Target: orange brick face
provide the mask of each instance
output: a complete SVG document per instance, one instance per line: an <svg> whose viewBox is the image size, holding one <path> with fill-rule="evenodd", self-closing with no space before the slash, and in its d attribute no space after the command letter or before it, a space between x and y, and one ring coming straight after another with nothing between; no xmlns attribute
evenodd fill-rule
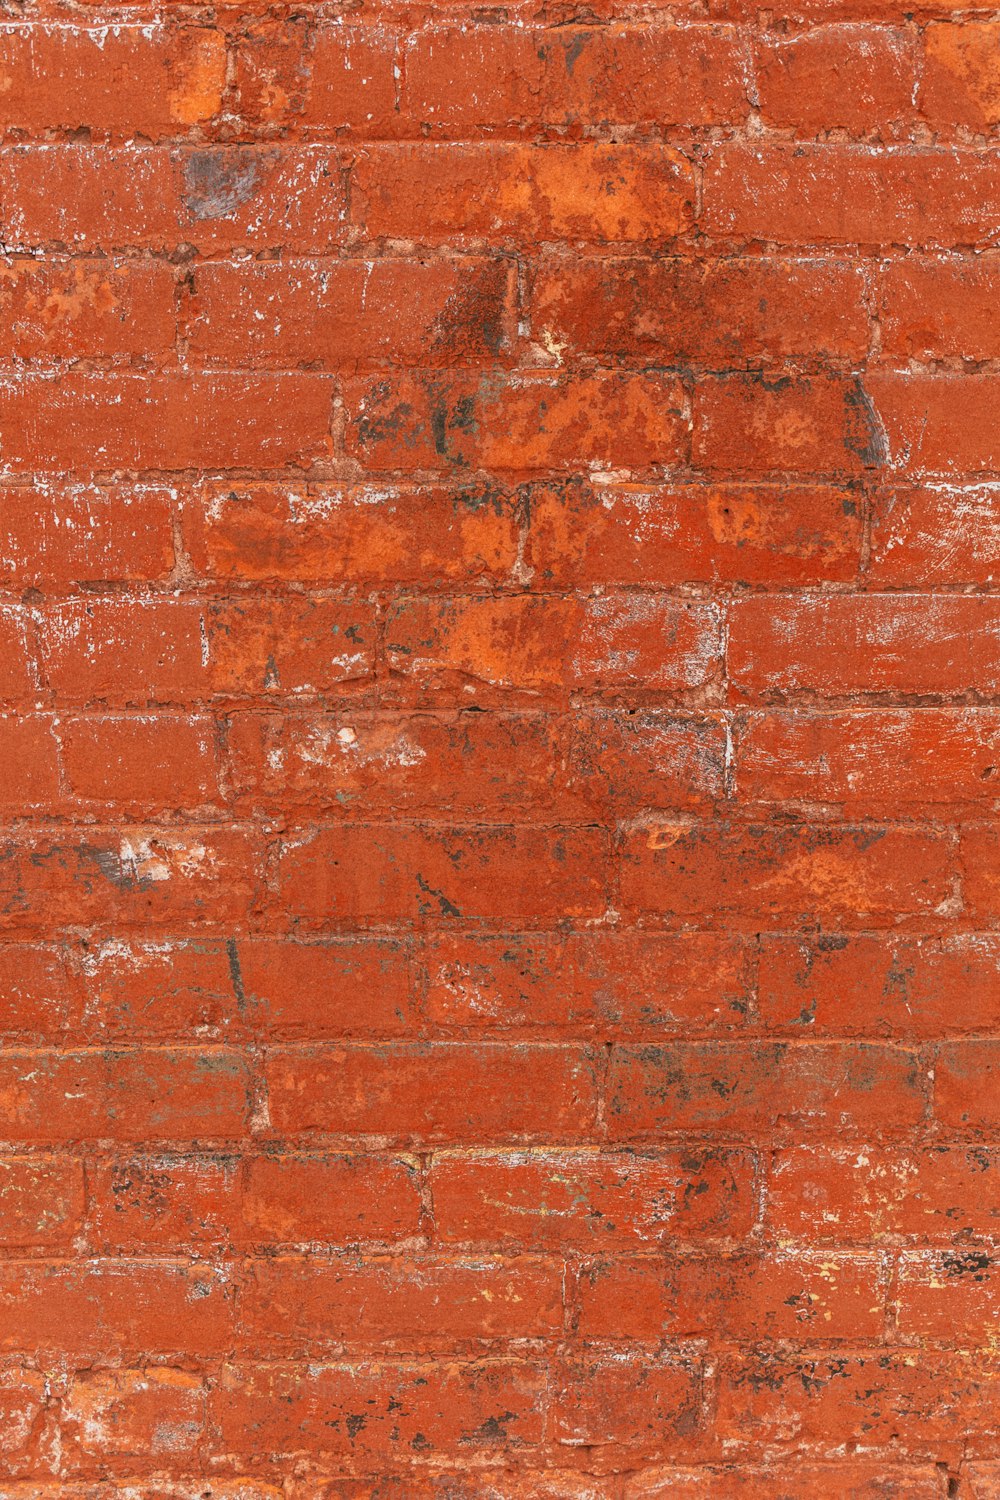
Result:
<svg viewBox="0 0 1000 1500"><path fill-rule="evenodd" d="M1000 9L958 0L372 0L304 5L18 0L0 33L0 1500L999 1500L1000 1459Z"/></svg>

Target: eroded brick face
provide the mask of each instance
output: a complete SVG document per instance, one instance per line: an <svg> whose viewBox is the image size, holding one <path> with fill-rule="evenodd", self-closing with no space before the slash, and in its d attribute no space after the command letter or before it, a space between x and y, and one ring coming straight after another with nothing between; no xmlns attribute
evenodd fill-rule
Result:
<svg viewBox="0 0 1000 1500"><path fill-rule="evenodd" d="M221 5L8 0L0 35L0 1500L1000 1500L1000 12L954 0L379 0Z"/></svg>

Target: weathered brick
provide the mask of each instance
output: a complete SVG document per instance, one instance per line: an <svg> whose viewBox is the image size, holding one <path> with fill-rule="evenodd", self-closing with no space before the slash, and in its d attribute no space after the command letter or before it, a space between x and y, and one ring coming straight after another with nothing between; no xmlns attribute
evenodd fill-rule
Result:
<svg viewBox="0 0 1000 1500"><path fill-rule="evenodd" d="M992 799L991 783L1000 757L1000 716L990 709L915 708L858 710L830 713L779 712L750 715L740 723L736 756L738 794L749 802L825 804L874 817L947 804L988 805Z"/></svg>
<svg viewBox="0 0 1000 1500"><path fill-rule="evenodd" d="M1000 1163L995 1149L986 1147L865 1145L851 1149L835 1146L793 1146L773 1154L767 1188L765 1222L778 1239L809 1243L824 1241L878 1243L900 1236L935 1242L956 1242L995 1237L1000 1207L991 1189L992 1175Z"/></svg>
<svg viewBox="0 0 1000 1500"><path fill-rule="evenodd" d="M279 850L277 898L291 918L319 921L384 920L457 923L508 918L516 921L595 917L604 912L607 858L605 837L598 829L578 828L463 827L443 830L439 827L347 824L308 832L302 841L291 840Z"/></svg>
<svg viewBox="0 0 1000 1500"><path fill-rule="evenodd" d="M224 34L209 26L120 25L85 26L64 24L21 24L0 30L0 70L6 82L0 101L0 129L31 135L84 130L101 137L155 139L182 134L211 120L220 113L226 73L226 48Z"/></svg>
<svg viewBox="0 0 1000 1500"><path fill-rule="evenodd" d="M927 1084L916 1052L877 1043L767 1043L680 1043L616 1048L609 1077L609 1132L616 1139L655 1134L713 1131L770 1136L802 1133L836 1135L845 1131L897 1135L910 1131L923 1119Z"/></svg>
<svg viewBox="0 0 1000 1500"><path fill-rule="evenodd" d="M51 246L75 252L142 249L167 253L191 247L203 253L254 247L262 236L298 253L326 253L341 246L347 237L345 163L334 147L268 148L255 145L184 149L140 145L108 148L76 144L4 147L0 160L5 180L5 228L7 249L28 252Z"/></svg>
<svg viewBox="0 0 1000 1500"><path fill-rule="evenodd" d="M505 578L515 566L518 542L513 501L497 486L468 482L451 486L361 486L349 489L309 485L241 484L207 487L192 492L183 514L186 547L198 574L221 580L369 584L456 581L471 586Z"/></svg>
<svg viewBox="0 0 1000 1500"><path fill-rule="evenodd" d="M245 365L268 370L306 366L312 369L352 369L414 364L448 366L498 359L511 339L513 271L505 260L429 260L425 262L392 259L377 261L295 261L244 263L219 262L197 267L193 274L193 293L185 324L190 356L198 362Z"/></svg>
<svg viewBox="0 0 1000 1500"><path fill-rule="evenodd" d="M541 1027L570 1027L575 1031L645 1033L655 1037L669 1031L742 1029L751 1005L751 953L738 935L711 933L678 933L607 929L562 936L536 933L508 934L501 938L448 933L421 938L420 961L425 977L425 1011L432 1023L451 1028L517 1029L529 1033Z"/></svg>
<svg viewBox="0 0 1000 1500"><path fill-rule="evenodd" d="M708 485L591 485L570 477L562 482L532 484L526 491L529 527L525 556L540 586L724 584L735 583L797 586L826 581L850 581L857 576L861 552L861 508L852 488L818 483L725 482Z"/></svg>
<svg viewBox="0 0 1000 1500"><path fill-rule="evenodd" d="M536 694L548 692L617 690L675 692L706 687L717 677L721 663L721 617L715 605L648 594L611 590L586 598L529 594L487 597L409 598L402 601L388 621L385 647L392 668L419 688L442 691L470 687L479 693Z"/></svg>
<svg viewBox="0 0 1000 1500"><path fill-rule="evenodd" d="M739 120L747 113L746 89L736 35L727 29L704 27L625 26L580 28L568 25L546 30L479 24L428 27L407 38L403 56L405 76L401 108L416 126L428 126L433 136L530 134L540 127L572 128L589 122L647 126L680 123L712 124Z"/></svg>
<svg viewBox="0 0 1000 1500"><path fill-rule="evenodd" d="M322 1348L354 1343L363 1347L423 1344L441 1348L474 1338L505 1340L558 1336L563 1322L561 1262L528 1257L500 1260L439 1257L364 1259L281 1256L258 1260L240 1297L241 1338L256 1352Z"/></svg>
<svg viewBox="0 0 1000 1500"><path fill-rule="evenodd" d="M855 134L896 134L910 124L915 113L913 99L917 84L917 52L906 30L862 24L834 25L811 28L790 36L767 37L757 48L757 75L762 117L770 126L790 128L807 137L839 128Z"/></svg>
<svg viewBox="0 0 1000 1500"><path fill-rule="evenodd" d="M793 1352L739 1353L724 1360L719 1373L717 1432L732 1452L762 1444L772 1453L841 1454L843 1444L863 1443L873 1448L889 1447L902 1423L908 1457L959 1456L966 1424L972 1422L978 1441L988 1441L1000 1420L1000 1369L992 1356L927 1352L917 1359L910 1350L875 1348L861 1353L805 1349Z"/></svg>
<svg viewBox="0 0 1000 1500"><path fill-rule="evenodd" d="M1000 1027L1000 992L996 983L1000 964L1000 942L991 934L956 934L941 938L825 934L818 936L765 936L761 942L757 999L759 1019L768 1028L794 1034L815 1032L930 1037L956 1031L989 1031Z"/></svg>
<svg viewBox="0 0 1000 1500"><path fill-rule="evenodd" d="M359 154L352 171L352 216L368 237L438 242L442 240L509 242L575 240L598 242L668 241L689 226L693 212L693 171L680 152L662 145L606 144L534 145L418 143L370 147Z"/></svg>
<svg viewBox="0 0 1000 1500"><path fill-rule="evenodd" d="M589 1261L583 1264L579 1276L579 1335L584 1338L628 1338L650 1343L665 1338L711 1337L726 1340L750 1340L829 1338L878 1339L885 1317L885 1292L880 1288L878 1256L834 1256L826 1251L808 1256L797 1253L780 1254L694 1255Z"/></svg>
<svg viewBox="0 0 1000 1500"><path fill-rule="evenodd" d="M848 697L875 693L956 695L971 691L992 694L1000 664L1000 601L989 595L867 595L745 600L735 604L730 617L728 665L736 691L743 697L781 696L801 692L827 697Z"/></svg>
<svg viewBox="0 0 1000 1500"><path fill-rule="evenodd" d="M961 24L945 21L928 25L923 38L923 66L920 93L921 112L936 129L946 131L957 126L965 126L978 131L987 130L1000 121L1000 88L997 71L996 52L1000 31L995 21L981 21L965 18Z"/></svg>
<svg viewBox="0 0 1000 1500"><path fill-rule="evenodd" d="M529 298L533 338L545 348L559 351L560 358L587 356L721 367L748 362L802 358L835 360L863 357L868 348L869 328L862 301L864 285L858 268L828 260L741 258L714 261L684 258L645 259L544 260L530 283Z"/></svg>
<svg viewBox="0 0 1000 1500"><path fill-rule="evenodd" d="M878 151L868 145L767 143L750 145L738 141L717 147L705 167L703 225L708 234L730 240L809 246L846 245L943 247L993 244L1000 197L1000 159L994 154L927 148Z"/></svg>
<svg viewBox="0 0 1000 1500"><path fill-rule="evenodd" d="M344 382L348 413L347 450L370 471L453 470L470 467L501 471L569 470L583 463L601 466L618 464L641 468L680 461L686 453L687 437L683 387L674 376L660 372L598 372L569 376L547 372L499 372L493 375L459 373L440 375L418 374Z"/></svg>
<svg viewBox="0 0 1000 1500"><path fill-rule="evenodd" d="M6 362L44 365L81 359L135 361L153 366L174 364L177 326L174 310L175 275L169 266L154 262L109 262L99 259L53 260L47 262L17 261L0 269L0 306L4 319L0 342L0 356ZM4 67L2 56L4 34L0 31L0 71Z"/></svg>
<svg viewBox="0 0 1000 1500"><path fill-rule="evenodd" d="M322 1048L272 1048L266 1066L272 1124L281 1132L368 1135L435 1142L586 1138L593 1135L596 1100L596 1058L583 1046L437 1043L407 1043L389 1047L331 1044Z"/></svg>
<svg viewBox="0 0 1000 1500"><path fill-rule="evenodd" d="M692 451L694 465L707 471L819 473L858 475L880 468L887 460L885 440L876 410L860 377L829 377L799 378L758 374L703 379L695 388Z"/></svg>
<svg viewBox="0 0 1000 1500"><path fill-rule="evenodd" d="M639 1152L560 1151L435 1153L430 1179L437 1233L443 1241L458 1244L555 1249L609 1250L709 1238L740 1238L752 1228L754 1169L750 1154L737 1151L694 1149Z"/></svg>
<svg viewBox="0 0 1000 1500"><path fill-rule="evenodd" d="M759 824L655 823L635 828L626 835L621 872L621 895L624 908L632 914L676 920L715 914L735 926L759 927L763 919L821 923L839 927L887 926L902 916L931 917L951 901L957 872L955 853L946 833L896 825L866 826L773 821Z"/></svg>
<svg viewBox="0 0 1000 1500"><path fill-rule="evenodd" d="M256 1458L264 1444L275 1457L303 1453L342 1461L348 1456L377 1461L379 1455L398 1442L408 1451L454 1458L472 1451L479 1459L537 1449L542 1439L545 1371L540 1364L516 1360L472 1363L431 1362L281 1363L225 1367L209 1398L209 1411L224 1452Z"/></svg>
<svg viewBox="0 0 1000 1500"><path fill-rule="evenodd" d="M0 377L0 430L5 466L10 473L98 474L127 469L149 471L240 468L305 468L329 455L332 392L325 378L308 374L179 376L168 374L145 376L123 373L71 374Z"/></svg>

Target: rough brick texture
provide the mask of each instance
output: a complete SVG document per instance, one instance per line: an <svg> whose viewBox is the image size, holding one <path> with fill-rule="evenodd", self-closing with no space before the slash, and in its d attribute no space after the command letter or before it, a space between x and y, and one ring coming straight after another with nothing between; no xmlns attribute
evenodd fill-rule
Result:
<svg viewBox="0 0 1000 1500"><path fill-rule="evenodd" d="M193 0L0 0L0 1500L1000 1500L1000 11L964 0L324 0L208 6Z"/></svg>

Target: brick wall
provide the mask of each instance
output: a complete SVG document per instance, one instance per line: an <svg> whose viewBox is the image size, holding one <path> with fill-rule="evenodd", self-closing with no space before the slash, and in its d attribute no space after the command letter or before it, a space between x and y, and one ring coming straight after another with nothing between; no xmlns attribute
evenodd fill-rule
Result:
<svg viewBox="0 0 1000 1500"><path fill-rule="evenodd" d="M802 0L786 12L742 0L566 4L99 5L9 0L0 32L0 464L0 1500L991 1500L999 1496L1000 840L1000 19L948 0Z"/></svg>

